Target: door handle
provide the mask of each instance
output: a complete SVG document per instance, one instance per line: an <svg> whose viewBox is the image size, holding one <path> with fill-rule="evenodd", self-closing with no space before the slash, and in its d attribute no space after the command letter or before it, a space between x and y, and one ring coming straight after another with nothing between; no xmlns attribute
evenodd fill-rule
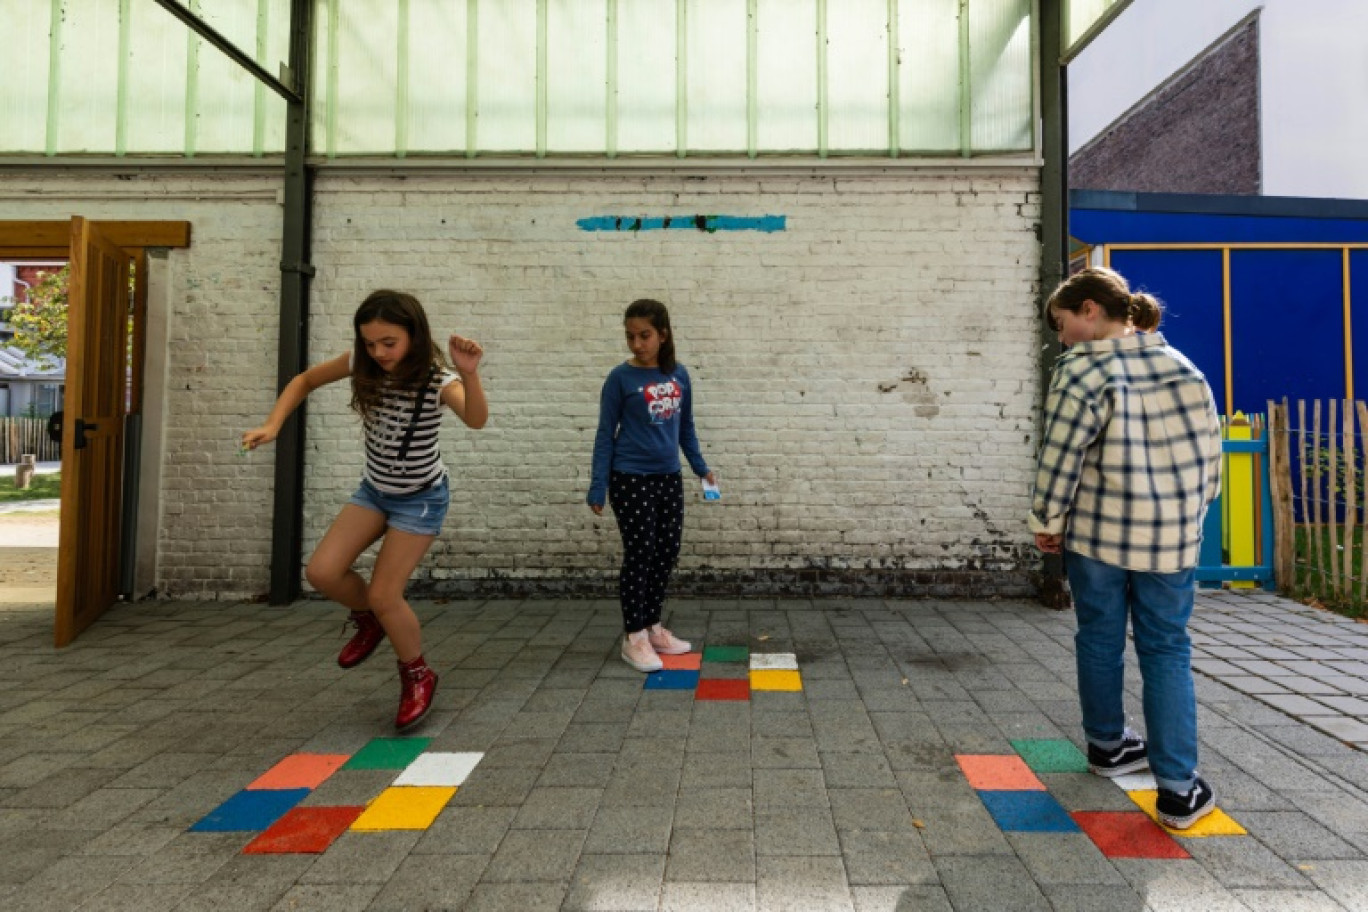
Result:
<svg viewBox="0 0 1368 912"><path fill-rule="evenodd" d="M74 442L74 448L79 449L84 448L87 444L86 431L98 431L98 425L93 423L88 423L79 417L75 419L73 432Z"/></svg>

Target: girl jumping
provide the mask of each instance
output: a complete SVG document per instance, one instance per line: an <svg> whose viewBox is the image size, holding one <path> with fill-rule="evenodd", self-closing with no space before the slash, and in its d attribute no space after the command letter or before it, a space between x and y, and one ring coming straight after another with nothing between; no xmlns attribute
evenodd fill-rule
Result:
<svg viewBox="0 0 1368 912"><path fill-rule="evenodd" d="M715 477L703 460L694 426L689 372L676 359L668 311L661 302L643 298L628 306L624 318L626 342L634 357L612 369L603 386L587 503L594 514L601 515L606 495L619 526L624 548L619 585L625 632L620 654L626 663L644 673L662 669L660 655L689 653L691 644L678 638L660 624L667 585L680 549L684 506L679 451L683 450L694 473L715 484Z"/></svg>
<svg viewBox="0 0 1368 912"><path fill-rule="evenodd" d="M354 314L354 349L300 373L283 389L265 424L242 435L243 446L251 450L276 438L284 422L314 389L350 377L353 407L364 425L366 461L360 486L340 512L310 558L305 577L319 591L350 609L355 633L338 656L338 664L349 669L366 660L387 635L396 652L402 688L395 726L402 731L418 723L431 707L439 677L423 659L419 620L403 596L408 580L441 529L449 504L448 472L438 451L438 430L443 405L449 408L472 430L485 425L489 410L477 370L484 351L476 341L451 334L447 348L455 373L448 370L420 303L412 295L383 289L370 294ZM352 566L361 553L383 536L369 584Z"/></svg>

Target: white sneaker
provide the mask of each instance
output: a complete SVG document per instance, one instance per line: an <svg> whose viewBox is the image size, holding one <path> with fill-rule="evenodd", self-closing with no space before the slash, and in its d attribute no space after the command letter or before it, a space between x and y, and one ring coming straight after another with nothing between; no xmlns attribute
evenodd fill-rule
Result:
<svg viewBox="0 0 1368 912"><path fill-rule="evenodd" d="M649 631L649 643L656 653L668 655L682 655L691 651L691 644L676 637L672 632L660 625L655 625Z"/></svg>
<svg viewBox="0 0 1368 912"><path fill-rule="evenodd" d="M645 631L640 631L634 634L625 635L621 646L621 657L627 664L638 671L648 673L662 670L663 664L653 648Z"/></svg>

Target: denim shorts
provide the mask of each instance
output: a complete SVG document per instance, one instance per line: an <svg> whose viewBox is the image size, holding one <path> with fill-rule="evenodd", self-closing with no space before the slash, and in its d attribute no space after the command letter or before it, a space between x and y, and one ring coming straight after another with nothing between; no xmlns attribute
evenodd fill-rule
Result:
<svg viewBox="0 0 1368 912"><path fill-rule="evenodd" d="M446 476L426 489L411 494L401 495L389 494L379 491L371 482L363 479L359 488L349 499L349 503L378 512L385 516L389 527L404 532L419 535L438 535L441 531L450 500L448 480Z"/></svg>

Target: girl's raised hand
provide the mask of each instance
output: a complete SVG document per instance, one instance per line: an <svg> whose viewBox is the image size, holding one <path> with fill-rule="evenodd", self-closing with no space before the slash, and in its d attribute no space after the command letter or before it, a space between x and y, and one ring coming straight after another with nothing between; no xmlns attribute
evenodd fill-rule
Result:
<svg viewBox="0 0 1368 912"><path fill-rule="evenodd" d="M449 357L456 370L462 374L475 373L483 354L483 349L475 340L452 334L449 339Z"/></svg>
<svg viewBox="0 0 1368 912"><path fill-rule="evenodd" d="M242 435L241 442L242 447L247 450L252 450L263 444L273 442L278 435L278 429L266 425L246 432Z"/></svg>

